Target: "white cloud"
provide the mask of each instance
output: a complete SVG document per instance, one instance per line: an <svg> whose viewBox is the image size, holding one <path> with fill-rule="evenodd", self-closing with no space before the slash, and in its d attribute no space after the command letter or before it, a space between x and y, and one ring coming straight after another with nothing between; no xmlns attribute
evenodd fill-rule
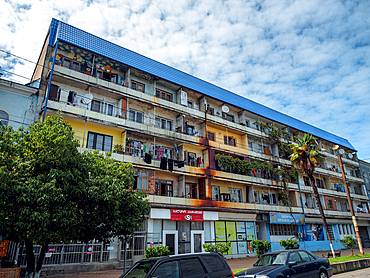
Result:
<svg viewBox="0 0 370 278"><path fill-rule="evenodd" d="M359 151L360 157L370 157L370 149L367 142L370 135L370 107L368 93L370 86L370 3L366 1L313 0L309 1L212 1L158 0L132 1L106 0L97 1L73 0L60 1L32 0L0 0L0 48L37 62L52 16L56 18L156 60L172 66L314 125L348 139ZM34 67L26 62L17 64L0 53L0 67L7 68L27 77L31 76Z"/></svg>

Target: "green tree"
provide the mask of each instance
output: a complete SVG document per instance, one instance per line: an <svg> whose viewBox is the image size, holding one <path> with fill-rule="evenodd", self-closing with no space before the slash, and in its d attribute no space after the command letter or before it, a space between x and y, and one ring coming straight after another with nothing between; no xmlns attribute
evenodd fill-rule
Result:
<svg viewBox="0 0 370 278"><path fill-rule="evenodd" d="M286 240L281 240L279 244L287 250L294 249L299 249L300 246L298 242L297 241L297 240L292 239L288 239Z"/></svg>
<svg viewBox="0 0 370 278"><path fill-rule="evenodd" d="M308 177L311 188L312 187L316 202L320 212L325 230L329 241L333 257L335 257L335 254L331 240L325 215L322 206L313 174L318 163L321 159L320 153L321 149L317 145L315 138L310 134L305 133L304 137L295 137L295 142L289 145L293 152L289 157L293 165L297 168L302 170L304 174Z"/></svg>
<svg viewBox="0 0 370 278"><path fill-rule="evenodd" d="M75 138L70 125L59 115L45 119L45 123L38 122L29 126L27 130L14 131L9 127L0 126L0 201L0 230L3 238L19 242L24 241L26 246L27 270L27 277L34 277L39 276L45 254L49 243L77 241L87 242L94 239L106 241L113 237L127 238L142 225L150 206L143 193L129 190L133 182L133 170L132 165L119 162L109 157L109 153L105 155L97 152L90 152L80 153L78 149L79 143ZM35 258L33 252L33 244L42 244L41 252L35 269Z"/></svg>
<svg viewBox="0 0 370 278"><path fill-rule="evenodd" d="M353 248L354 248L356 244L356 240L351 236L344 236L344 240L343 238L342 242L346 247L351 249L351 255L353 255Z"/></svg>
<svg viewBox="0 0 370 278"><path fill-rule="evenodd" d="M267 241L259 240L255 240L251 241L251 243L252 251L257 253L257 257L260 258L264 253L268 252L271 248L271 243Z"/></svg>

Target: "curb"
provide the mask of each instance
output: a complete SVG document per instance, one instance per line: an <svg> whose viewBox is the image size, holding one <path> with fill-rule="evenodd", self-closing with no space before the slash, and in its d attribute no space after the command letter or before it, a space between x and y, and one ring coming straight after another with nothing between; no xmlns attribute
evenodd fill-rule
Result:
<svg viewBox="0 0 370 278"><path fill-rule="evenodd" d="M366 258L362 259L354 260L342 262L330 264L332 266L333 270L333 274L337 274L339 273L351 271L356 269L360 269L370 267L370 258Z"/></svg>

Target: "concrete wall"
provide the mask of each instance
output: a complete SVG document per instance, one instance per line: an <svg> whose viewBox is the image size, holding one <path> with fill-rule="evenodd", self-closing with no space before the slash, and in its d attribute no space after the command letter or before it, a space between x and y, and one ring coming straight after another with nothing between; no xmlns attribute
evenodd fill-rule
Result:
<svg viewBox="0 0 370 278"><path fill-rule="evenodd" d="M301 249L305 249L311 251L311 252L322 251L330 251L330 247L329 242L328 240L324 240L320 241L299 241L300 247ZM333 242L332 240L334 250L342 250L347 249L342 243L340 240L334 240ZM271 251L285 250L285 248L281 247L279 243L280 242L271 242Z"/></svg>

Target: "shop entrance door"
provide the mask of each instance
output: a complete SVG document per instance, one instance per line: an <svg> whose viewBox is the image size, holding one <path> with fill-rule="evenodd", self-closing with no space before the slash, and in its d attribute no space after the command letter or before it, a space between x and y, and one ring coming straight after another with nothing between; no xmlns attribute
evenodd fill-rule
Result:
<svg viewBox="0 0 370 278"><path fill-rule="evenodd" d="M193 253L204 252L203 248L204 240L204 231L198 231L194 230L192 231L191 232L191 253Z"/></svg>
<svg viewBox="0 0 370 278"><path fill-rule="evenodd" d="M163 245L168 247L170 251L170 255L177 255L178 253L178 231L168 231L164 230L163 233Z"/></svg>

